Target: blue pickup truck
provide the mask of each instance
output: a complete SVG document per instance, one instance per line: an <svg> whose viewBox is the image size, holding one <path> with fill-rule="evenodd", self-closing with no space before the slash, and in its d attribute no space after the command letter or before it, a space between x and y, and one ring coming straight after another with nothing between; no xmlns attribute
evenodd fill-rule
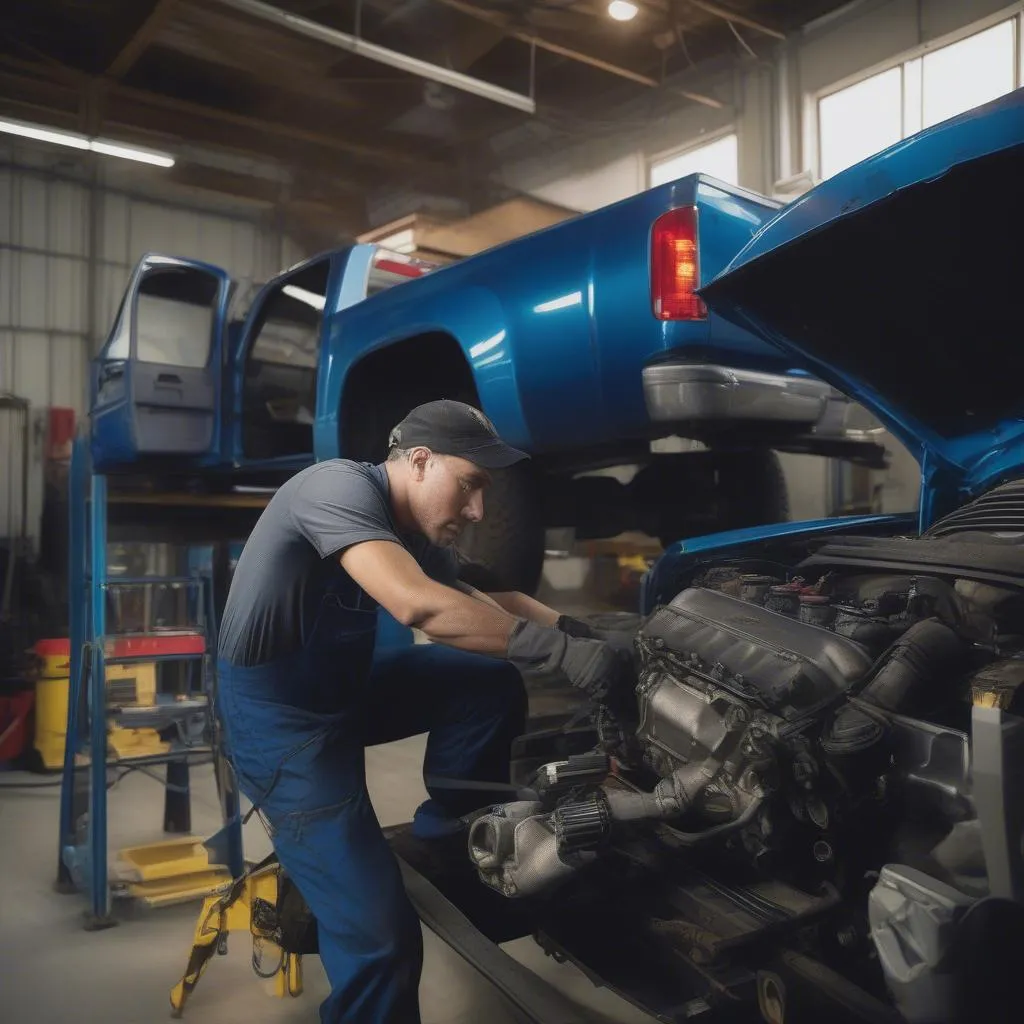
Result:
<svg viewBox="0 0 1024 1024"><path fill-rule="evenodd" d="M610 536L632 528L669 540L725 526L734 528L786 519L786 490L774 449L878 460L880 450L843 430L848 404L838 391L795 368L790 356L709 310L697 294L779 210L779 203L702 175L692 175L442 268L372 245L354 244L308 259L265 284L242 315L235 315L232 278L225 270L193 260L148 253L131 278L109 338L93 365L90 444L95 468L105 472L189 472L220 485L276 482L311 462L334 457L380 460L390 428L416 403L440 397L460 398L480 406L509 441L533 454L532 462L497 479L487 516L464 543L468 578L491 587L533 588L539 578L546 526L570 526L582 537ZM676 455L653 455L650 441L674 435L704 441L703 449ZM590 471L618 465L640 467L628 485Z"/></svg>

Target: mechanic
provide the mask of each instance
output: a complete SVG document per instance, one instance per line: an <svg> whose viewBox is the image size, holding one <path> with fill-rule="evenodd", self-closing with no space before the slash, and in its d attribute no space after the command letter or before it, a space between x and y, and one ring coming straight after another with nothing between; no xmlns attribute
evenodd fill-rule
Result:
<svg viewBox="0 0 1024 1024"><path fill-rule="evenodd" d="M415 812L412 830L425 843L439 843L467 861L464 815L508 795L459 789L450 780L508 783L511 741L525 728L526 698L521 672L559 673L591 695L602 695L625 671L623 653L581 624L520 593L484 594L460 582L454 545L465 525L481 520L490 471L503 469L527 457L504 443L487 417L469 405L447 400L419 405L391 432L388 460L380 466L332 459L300 471L277 491L258 521L238 561L226 603L219 639L217 700L228 752L241 788L267 823L276 853L318 921L320 955L333 990L320 1009L321 1021L356 1024L414 1024L419 1020L418 987L422 958L421 928L367 794L363 747L429 731L423 770L429 797ZM378 606L435 642L374 653Z"/></svg>

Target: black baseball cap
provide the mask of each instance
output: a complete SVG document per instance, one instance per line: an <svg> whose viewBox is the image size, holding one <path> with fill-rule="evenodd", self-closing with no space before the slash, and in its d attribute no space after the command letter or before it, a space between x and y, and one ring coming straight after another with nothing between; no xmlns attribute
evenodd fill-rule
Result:
<svg viewBox="0 0 1024 1024"><path fill-rule="evenodd" d="M528 458L527 454L508 445L501 440L492 422L477 408L461 402L445 399L430 402L417 406L391 431L388 444L389 450L395 448L408 449L423 446L436 453L460 457L486 469L502 469Z"/></svg>

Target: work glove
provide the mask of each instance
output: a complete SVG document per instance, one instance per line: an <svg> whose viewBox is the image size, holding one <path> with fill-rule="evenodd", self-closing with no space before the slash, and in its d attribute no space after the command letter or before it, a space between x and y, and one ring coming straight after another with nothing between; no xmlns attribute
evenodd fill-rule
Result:
<svg viewBox="0 0 1024 1024"><path fill-rule="evenodd" d="M582 690L595 700L601 700L610 692L629 679L632 668L631 659L605 642L590 638L573 637L559 629L544 627L523 618L513 629L509 639L506 658L522 672L528 674L548 675L561 672L573 686Z"/></svg>
<svg viewBox="0 0 1024 1024"><path fill-rule="evenodd" d="M634 640L634 633L631 631L601 630L582 620L563 614L558 617L555 627L571 637L601 640L608 644L618 651L622 651L632 657L635 651Z"/></svg>

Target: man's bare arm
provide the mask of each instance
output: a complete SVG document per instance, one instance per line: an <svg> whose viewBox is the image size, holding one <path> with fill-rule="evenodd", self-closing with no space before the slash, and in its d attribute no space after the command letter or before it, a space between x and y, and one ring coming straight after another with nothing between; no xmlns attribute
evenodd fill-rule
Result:
<svg viewBox="0 0 1024 1024"><path fill-rule="evenodd" d="M499 656L506 656L509 637L518 619L494 603L488 603L432 580L406 550L396 543L388 541L366 541L346 549L340 556L341 566L355 582L401 623L421 630L431 639L463 650Z"/></svg>
<svg viewBox="0 0 1024 1024"><path fill-rule="evenodd" d="M522 592L492 592L485 596L511 615L517 618L524 618L547 627L555 627L558 621L560 613L539 601L523 593Z"/></svg>

